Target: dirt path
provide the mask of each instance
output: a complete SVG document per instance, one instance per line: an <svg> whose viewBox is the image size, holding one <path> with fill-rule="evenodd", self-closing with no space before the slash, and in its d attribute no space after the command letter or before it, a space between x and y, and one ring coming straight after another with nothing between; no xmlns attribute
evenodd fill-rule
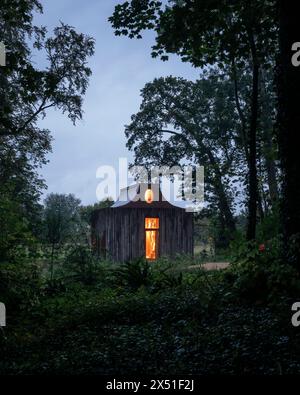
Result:
<svg viewBox="0 0 300 395"><path fill-rule="evenodd" d="M188 269L192 269L203 268L207 270L218 270L227 268L229 266L229 262L207 262L203 264L189 266Z"/></svg>

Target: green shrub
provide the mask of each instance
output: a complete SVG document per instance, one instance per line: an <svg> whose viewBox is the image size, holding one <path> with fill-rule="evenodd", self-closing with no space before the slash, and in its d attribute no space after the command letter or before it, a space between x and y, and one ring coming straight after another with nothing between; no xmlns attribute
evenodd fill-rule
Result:
<svg viewBox="0 0 300 395"><path fill-rule="evenodd" d="M152 278L152 273L150 265L144 258L140 258L132 261L128 261L122 264L116 269L115 273L116 281L118 285L127 287L127 288L132 290L136 290L142 286L150 286Z"/></svg>
<svg viewBox="0 0 300 395"><path fill-rule="evenodd" d="M257 239L260 240L269 240L275 238L276 238L280 231L280 217L278 208L275 208L273 211L266 215L263 219L257 226Z"/></svg>
<svg viewBox="0 0 300 395"><path fill-rule="evenodd" d="M183 275L181 269L182 261L175 258L171 261L164 258L154 263L153 272L153 277L152 290L157 291L168 288L175 288L183 285Z"/></svg>
<svg viewBox="0 0 300 395"><path fill-rule="evenodd" d="M13 312L28 307L36 302L40 296L41 284L40 268L35 264L29 262L26 260L10 263L5 263L3 261L0 265L0 288L1 302L5 303L8 311Z"/></svg>
<svg viewBox="0 0 300 395"><path fill-rule="evenodd" d="M61 278L57 278L56 277L52 278L46 279L44 283L42 288L43 292L46 296L54 296L63 293L67 291L67 283L65 279L60 277Z"/></svg>
<svg viewBox="0 0 300 395"><path fill-rule="evenodd" d="M232 262L229 269L224 274L224 278L231 286L231 290L229 294L235 298L237 297L244 301L255 302L270 302L275 301L284 296L297 297L300 293L300 282L299 275L295 269L289 264L282 262L280 255L281 245L280 239L275 238L262 245L252 242L244 242L237 245L231 245L235 252L232 256Z"/></svg>
<svg viewBox="0 0 300 395"><path fill-rule="evenodd" d="M101 269L99 261L94 255L88 246L82 245L77 245L71 249L71 250L67 255L64 261L63 266L72 276L83 283L87 285L95 284L99 278L99 276L101 273Z"/></svg>

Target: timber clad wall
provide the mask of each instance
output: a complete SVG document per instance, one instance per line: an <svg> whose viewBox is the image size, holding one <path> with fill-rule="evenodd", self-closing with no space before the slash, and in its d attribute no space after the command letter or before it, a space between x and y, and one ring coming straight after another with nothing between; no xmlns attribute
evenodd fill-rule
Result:
<svg viewBox="0 0 300 395"><path fill-rule="evenodd" d="M136 207L132 208L124 207L99 209L94 212L92 218L92 233L95 250L100 254L106 251L106 256L115 261L122 262L140 257L145 257L145 217L159 217L159 233L158 256L171 256L179 253L193 255L193 214L185 211L184 209L173 206L171 208L142 208Z"/></svg>

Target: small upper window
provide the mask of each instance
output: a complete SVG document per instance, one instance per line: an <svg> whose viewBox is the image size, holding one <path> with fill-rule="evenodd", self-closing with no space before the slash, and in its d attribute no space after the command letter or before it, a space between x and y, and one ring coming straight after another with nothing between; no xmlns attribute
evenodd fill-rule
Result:
<svg viewBox="0 0 300 395"><path fill-rule="evenodd" d="M147 189L145 192L145 201L149 204L153 202L154 196L153 191L151 189Z"/></svg>
<svg viewBox="0 0 300 395"><path fill-rule="evenodd" d="M145 229L159 229L159 218L145 218Z"/></svg>

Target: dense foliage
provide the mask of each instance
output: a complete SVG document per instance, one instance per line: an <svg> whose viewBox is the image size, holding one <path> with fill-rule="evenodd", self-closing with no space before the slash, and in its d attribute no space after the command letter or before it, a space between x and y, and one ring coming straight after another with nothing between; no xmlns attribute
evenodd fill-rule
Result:
<svg viewBox="0 0 300 395"><path fill-rule="evenodd" d="M51 149L51 132L42 128L39 120L45 118L48 108L55 108L68 116L73 123L82 118L82 109L83 97L86 92L91 71L86 62L94 52L94 40L90 37L78 32L72 27L62 23L54 29L52 36L45 27L33 25L33 16L35 12L42 12L42 6L38 0L3 0L0 6L0 41L4 43L8 51L6 66L0 68L0 219L4 226L0 228L0 259L12 259L13 251L11 247L19 243L26 245L29 233L34 235L39 234L40 196L45 185L39 175L40 167L47 162L46 155ZM38 66L32 61L34 54L45 58L44 68Z"/></svg>
<svg viewBox="0 0 300 395"><path fill-rule="evenodd" d="M296 374L300 368L300 331L291 325L291 305L300 296L299 163L295 133L299 124L298 100L293 101L293 85L300 79L288 61L294 29L287 29L287 16L292 11L279 0L279 21L274 0L167 0L133 0L117 5L110 21L117 35L141 38L144 30L154 30L156 35L152 55L167 61L169 52L202 69L197 81L170 76L147 83L141 92L142 104L126 127L127 147L134 151L135 164L172 166L187 163L204 165L206 169L206 206L201 215L195 215L195 239L199 250L194 258L179 256L150 263L141 259L120 264L100 260L92 249L90 225L92 211L113 204L109 200L84 207L74 195L50 194L43 203L39 200L45 184L38 174L51 148L51 135L39 122L51 107L67 115L73 123L82 118L82 105L91 72L86 62L94 52L94 40L62 22L50 35L45 27L33 25L33 14L43 10L39 0L2 0L0 10L0 40L8 47L7 66L0 69L0 302L6 304L8 325L0 331L0 374L165 374L176 373L217 374ZM222 270L206 270L203 263L219 258L230 266ZM45 57L45 68L39 68L31 59L36 51ZM276 55L278 55L278 92L274 89ZM298 27L294 16L290 15L294 27Z"/></svg>
<svg viewBox="0 0 300 395"><path fill-rule="evenodd" d="M202 269L189 269L191 263L185 258L178 258L171 261L163 260L152 266L143 261L132 262L122 267L102 262L95 265L94 277L96 281L87 285L83 276L74 278L67 263L57 280L61 286L50 292L45 281L39 287L31 283L31 292L36 291L36 301L32 304L25 303L22 310L8 316L10 325L1 336L0 341L3 354L0 364L0 372L14 374L36 373L75 374L164 374L168 373L227 374L264 374L299 373L299 331L290 325L292 292L299 292L300 282L296 275L276 263L263 266L263 258L253 251L247 254L248 260L245 267L240 258L245 253L239 252L238 263L223 272L207 272ZM18 292L28 289L23 283ZM259 280L264 273L266 282Z"/></svg>
<svg viewBox="0 0 300 395"><path fill-rule="evenodd" d="M204 0L170 0L166 2L157 1L131 0L117 5L113 14L109 19L117 35L125 35L131 38L141 38L145 30L154 30L156 42L152 49L152 56L167 60L170 53L179 55L184 62L190 62L194 67L199 67L203 70L211 65L225 70L235 86L235 92L236 112L240 119L246 157L248 180L247 184L248 200L247 208L248 214L247 237L249 241L256 238L256 222L258 203L260 197L258 177L258 130L262 111L261 86L263 75L270 67L274 66L278 45L278 20L276 16L275 2L267 0L238 1L226 0L222 1ZM241 90L241 77L245 72L250 80L249 89L248 112L244 110L244 101L241 92L246 93L243 86Z"/></svg>

